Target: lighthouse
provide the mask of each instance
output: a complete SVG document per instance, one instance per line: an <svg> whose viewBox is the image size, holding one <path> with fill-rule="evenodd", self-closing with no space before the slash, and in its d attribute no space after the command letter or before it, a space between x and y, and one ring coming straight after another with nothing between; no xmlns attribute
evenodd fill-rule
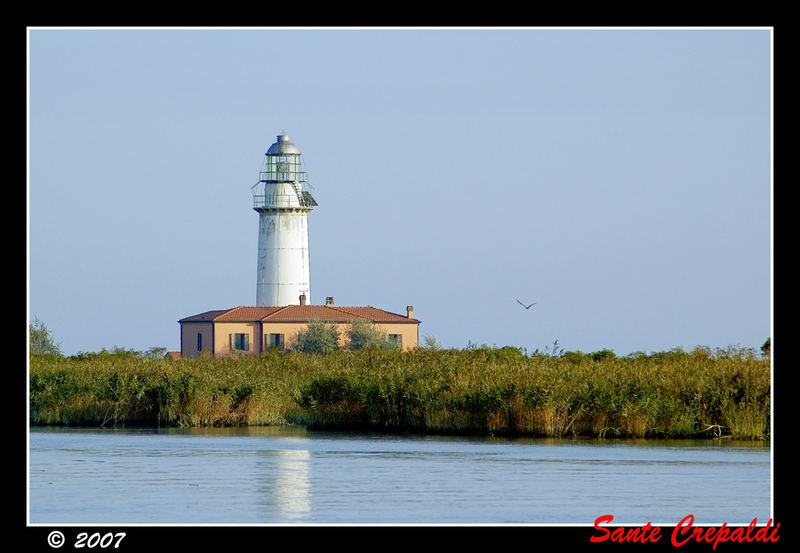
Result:
<svg viewBox="0 0 800 553"><path fill-rule="evenodd" d="M301 166L301 152L286 133L281 133L266 152L263 166L257 183L250 188L253 194L253 208L259 215L257 281L256 306L283 306L310 302L310 280L308 226L308 215L317 204L308 190L306 175Z"/></svg>

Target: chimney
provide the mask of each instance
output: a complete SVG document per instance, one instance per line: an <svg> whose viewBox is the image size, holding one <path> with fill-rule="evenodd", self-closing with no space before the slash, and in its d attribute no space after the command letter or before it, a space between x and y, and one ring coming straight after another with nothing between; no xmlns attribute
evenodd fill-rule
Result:
<svg viewBox="0 0 800 553"><path fill-rule="evenodd" d="M406 309L407 309L407 318L411 319L412 317L413 319L413 306L409 305Z"/></svg>
<svg viewBox="0 0 800 553"><path fill-rule="evenodd" d="M326 300L325 305L330 306L334 306L334 297L326 297Z"/></svg>
<svg viewBox="0 0 800 553"><path fill-rule="evenodd" d="M306 296L305 294L301 294L299 297L299 305L303 306L306 305Z"/></svg>

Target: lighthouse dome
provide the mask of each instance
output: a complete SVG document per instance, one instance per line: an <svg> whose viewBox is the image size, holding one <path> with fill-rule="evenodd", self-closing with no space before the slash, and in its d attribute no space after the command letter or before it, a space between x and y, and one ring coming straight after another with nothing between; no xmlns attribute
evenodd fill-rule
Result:
<svg viewBox="0 0 800 553"><path fill-rule="evenodd" d="M302 153L291 140L289 136L285 134L282 134L277 136L277 141L271 145L266 153L268 155L299 155Z"/></svg>

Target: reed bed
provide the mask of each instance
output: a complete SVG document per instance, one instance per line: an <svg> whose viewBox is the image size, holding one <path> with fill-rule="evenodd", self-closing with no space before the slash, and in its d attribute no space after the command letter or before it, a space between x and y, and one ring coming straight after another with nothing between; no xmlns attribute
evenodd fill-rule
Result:
<svg viewBox="0 0 800 553"><path fill-rule="evenodd" d="M37 425L126 426L140 425L181 426L268 425L299 424L315 429L352 429L420 433L560 437L610 437L661 438L696 437L747 439L770 439L770 363L745 350L720 352L698 349L632 357L524 354L516 348L480 348L464 350L434 350L421 348L410 352L386 350L342 351L320 354L270 352L257 356L187 359L145 359L132 355L101 354L82 357L32 356L30 366L30 423Z"/></svg>

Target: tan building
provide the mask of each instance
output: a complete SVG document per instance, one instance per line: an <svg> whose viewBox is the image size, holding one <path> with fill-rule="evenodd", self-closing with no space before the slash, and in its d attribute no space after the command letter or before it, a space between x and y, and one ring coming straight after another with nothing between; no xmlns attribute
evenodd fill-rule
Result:
<svg viewBox="0 0 800 553"><path fill-rule="evenodd" d="M297 343L298 334L306 331L309 321L318 320L338 326L341 347L346 345L346 330L353 321L365 321L374 323L379 330L398 342L403 350L416 348L419 340L418 331L420 321L413 317L413 309L410 305L405 316L372 307L340 307L334 305L330 297L326 305L292 305L280 307L252 307L242 306L224 310L209 311L179 320L181 331L181 357L196 357L201 351L217 356L235 352L259 353L273 347L283 350L293 348Z"/></svg>

